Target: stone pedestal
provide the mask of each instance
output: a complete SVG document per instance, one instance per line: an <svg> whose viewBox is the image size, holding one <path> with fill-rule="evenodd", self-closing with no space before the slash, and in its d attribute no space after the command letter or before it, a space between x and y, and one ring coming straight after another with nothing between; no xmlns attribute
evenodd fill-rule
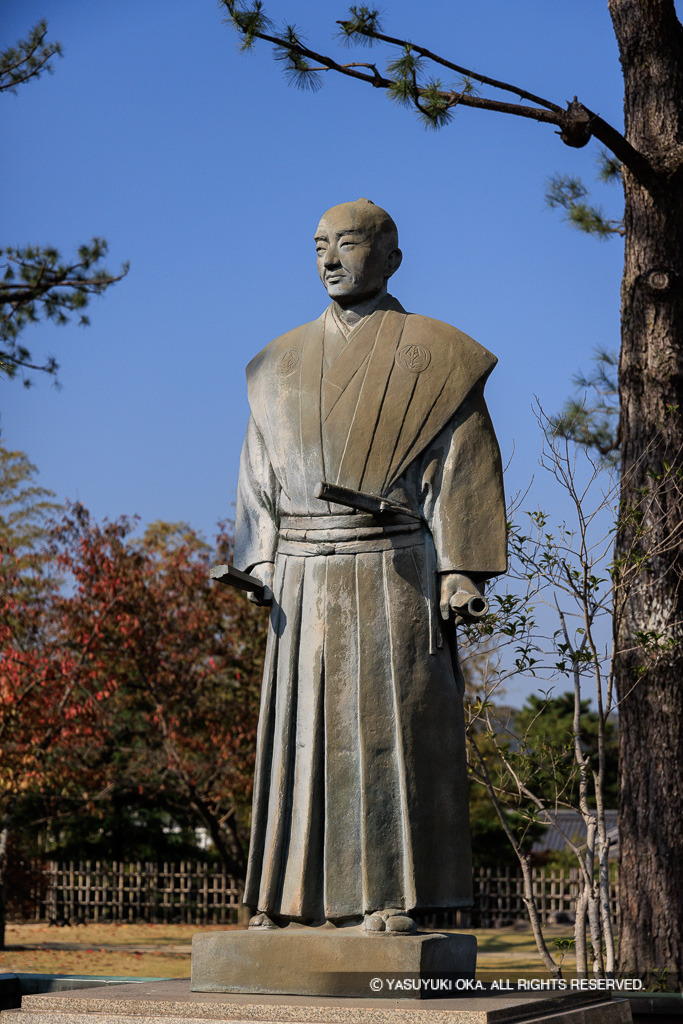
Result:
<svg viewBox="0 0 683 1024"><path fill-rule="evenodd" d="M450 994L458 981L475 978L477 941L473 935L430 933L407 935L368 932L359 927L336 929L316 928L290 928L280 930L246 930L194 934L192 949L192 991L203 992L340 996L368 998L387 996L391 980L408 979L415 984L399 990L401 995L416 998ZM454 984L439 988L439 978L449 980Z"/></svg>
<svg viewBox="0 0 683 1024"><path fill-rule="evenodd" d="M24 996L21 1010L8 1010L0 1014L0 1024L186 1024L211 1021L220 1024L384 1024L521 1024L528 1021L534 1024L632 1024L628 1000L605 1000L604 995L593 996L581 993L466 997L440 1000L370 999L231 995L214 993L191 993L189 980L172 980L122 986L107 986L98 991L84 990Z"/></svg>

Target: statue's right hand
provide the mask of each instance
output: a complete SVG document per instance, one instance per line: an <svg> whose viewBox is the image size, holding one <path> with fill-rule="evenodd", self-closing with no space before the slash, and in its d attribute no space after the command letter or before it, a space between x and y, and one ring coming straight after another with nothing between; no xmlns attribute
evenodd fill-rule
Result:
<svg viewBox="0 0 683 1024"><path fill-rule="evenodd" d="M273 594L272 590L274 574L274 562L262 562L257 564L250 569L250 573L261 581L264 587L263 597L257 597L253 591L248 592L247 595L249 600L259 606L266 606L272 604Z"/></svg>

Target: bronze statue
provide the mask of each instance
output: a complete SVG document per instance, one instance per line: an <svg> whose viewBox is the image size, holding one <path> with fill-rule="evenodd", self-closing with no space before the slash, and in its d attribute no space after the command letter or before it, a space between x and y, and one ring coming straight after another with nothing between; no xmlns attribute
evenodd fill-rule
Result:
<svg viewBox="0 0 683 1024"><path fill-rule="evenodd" d="M455 641L455 620L485 612L484 581L506 571L505 516L500 455L482 392L497 359L454 326L406 312L385 286L402 261L396 226L387 213L366 199L333 207L322 217L315 236L320 277L332 302L319 318L274 340L247 367L251 417L241 458L234 554L235 567L262 582L261 601L272 603L258 736L251 844L244 902L255 910L250 928L274 928L290 922L343 925L363 922L366 930L411 933L414 912L471 905L471 862L461 676Z"/></svg>

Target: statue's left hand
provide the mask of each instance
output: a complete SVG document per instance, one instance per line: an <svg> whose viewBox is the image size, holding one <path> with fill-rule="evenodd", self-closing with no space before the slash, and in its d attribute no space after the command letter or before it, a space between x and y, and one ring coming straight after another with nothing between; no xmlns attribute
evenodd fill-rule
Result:
<svg viewBox="0 0 683 1024"><path fill-rule="evenodd" d="M261 606L272 604L273 594L272 590L274 574L274 562L262 562L256 564L250 569L250 573L261 581L264 587L263 597L258 599L253 591L248 593L248 598L251 602Z"/></svg>
<svg viewBox="0 0 683 1024"><path fill-rule="evenodd" d="M483 596L483 590L466 575L458 573L446 573L441 576L440 610L442 618L447 621L455 614L455 625L475 621L480 615L472 616L467 613L467 603L473 598L477 599L475 605L481 600L488 610L488 603Z"/></svg>

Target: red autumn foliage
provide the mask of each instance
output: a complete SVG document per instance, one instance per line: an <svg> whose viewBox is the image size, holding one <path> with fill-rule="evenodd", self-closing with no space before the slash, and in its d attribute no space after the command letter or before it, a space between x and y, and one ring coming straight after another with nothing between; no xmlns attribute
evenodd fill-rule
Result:
<svg viewBox="0 0 683 1024"><path fill-rule="evenodd" d="M246 819L250 802L263 649L264 615L237 592L209 581L210 562L229 559L231 537L222 529L213 552L185 524L154 524L141 539L134 539L130 520L94 524L83 506L74 505L52 532L52 556L71 586L54 603L56 637L62 649L69 650L82 699L78 713L82 735L92 739L78 751L82 763L101 787L112 781L171 806L175 801L191 811L207 829L227 868L240 876L245 868L244 848Z"/></svg>
<svg viewBox="0 0 683 1024"><path fill-rule="evenodd" d="M43 559L60 584L30 588L8 559L2 578L0 637L0 807L7 822L22 795L38 791L74 806L79 802L93 810L114 789L143 795L146 801L171 809L180 807L206 828L227 868L237 875L243 874L263 652L264 613L234 591L208 581L209 564L229 558L230 536L222 529L213 551L186 525L154 524L142 538L135 538L131 519L94 524L84 506L74 504L51 530Z"/></svg>

